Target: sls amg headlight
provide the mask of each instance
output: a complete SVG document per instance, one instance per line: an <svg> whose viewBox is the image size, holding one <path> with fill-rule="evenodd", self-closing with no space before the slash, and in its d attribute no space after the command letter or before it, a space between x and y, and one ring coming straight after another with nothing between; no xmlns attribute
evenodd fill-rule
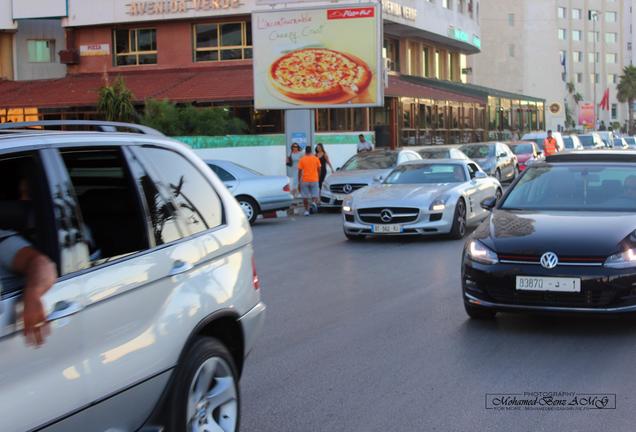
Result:
<svg viewBox="0 0 636 432"><path fill-rule="evenodd" d="M446 195L437 198L433 200L429 208L430 211L441 212L445 210L447 201L449 197Z"/></svg>
<svg viewBox="0 0 636 432"><path fill-rule="evenodd" d="M477 240L472 240L469 244L467 249L467 253L470 258L474 261L485 264L494 264L498 263L498 257L496 253Z"/></svg>

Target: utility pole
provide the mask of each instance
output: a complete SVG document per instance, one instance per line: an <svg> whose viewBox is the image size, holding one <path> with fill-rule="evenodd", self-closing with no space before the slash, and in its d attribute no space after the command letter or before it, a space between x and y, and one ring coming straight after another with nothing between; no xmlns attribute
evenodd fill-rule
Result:
<svg viewBox="0 0 636 432"><path fill-rule="evenodd" d="M596 88L597 74L597 40L596 23L598 19L598 12L594 10L589 10L589 18L593 23L593 51L594 49L593 58L594 69L593 80L593 92L594 114L594 129L597 129L598 122L597 111L596 94L597 86Z"/></svg>

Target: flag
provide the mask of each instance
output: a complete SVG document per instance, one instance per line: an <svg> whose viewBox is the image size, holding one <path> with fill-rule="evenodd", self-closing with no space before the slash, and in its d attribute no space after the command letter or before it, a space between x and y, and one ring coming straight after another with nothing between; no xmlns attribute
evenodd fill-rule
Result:
<svg viewBox="0 0 636 432"><path fill-rule="evenodd" d="M609 88L607 88L604 93L602 98L599 104L599 107L600 109L609 111L610 107L609 100Z"/></svg>

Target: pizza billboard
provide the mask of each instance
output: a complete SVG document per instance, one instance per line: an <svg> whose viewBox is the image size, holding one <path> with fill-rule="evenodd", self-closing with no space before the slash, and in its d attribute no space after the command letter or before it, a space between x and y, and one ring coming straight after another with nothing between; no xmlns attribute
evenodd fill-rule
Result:
<svg viewBox="0 0 636 432"><path fill-rule="evenodd" d="M327 6L300 9L260 12L253 12L252 17L254 81L254 103L256 109L298 109L383 106L383 74L381 57L382 19L379 4L363 4Z"/></svg>

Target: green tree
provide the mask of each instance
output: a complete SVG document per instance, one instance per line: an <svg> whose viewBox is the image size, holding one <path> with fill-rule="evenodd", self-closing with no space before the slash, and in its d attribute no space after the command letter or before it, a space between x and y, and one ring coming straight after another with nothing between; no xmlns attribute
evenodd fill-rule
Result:
<svg viewBox="0 0 636 432"><path fill-rule="evenodd" d="M576 104L580 103L583 99L583 96L578 92L573 95L573 99Z"/></svg>
<svg viewBox="0 0 636 432"><path fill-rule="evenodd" d="M192 136L199 135L214 136L232 134L241 134L247 131L247 125L240 119L232 115L227 108L220 107L210 108L198 108L190 105L179 106L167 100L160 100L148 99L145 103L144 113L140 123L156 129L169 136Z"/></svg>
<svg viewBox="0 0 636 432"><path fill-rule="evenodd" d="M134 97L132 93L127 87L122 76L116 78L112 84L106 82L99 90L99 96L97 106L97 111L105 120L110 121L131 122L137 119L137 115L133 103Z"/></svg>
<svg viewBox="0 0 636 432"><path fill-rule="evenodd" d="M628 130L630 135L634 133L633 120L633 104L636 97L636 67L631 65L624 67L618 86L617 84L617 98L620 103L628 102L628 111L629 115L628 120Z"/></svg>

